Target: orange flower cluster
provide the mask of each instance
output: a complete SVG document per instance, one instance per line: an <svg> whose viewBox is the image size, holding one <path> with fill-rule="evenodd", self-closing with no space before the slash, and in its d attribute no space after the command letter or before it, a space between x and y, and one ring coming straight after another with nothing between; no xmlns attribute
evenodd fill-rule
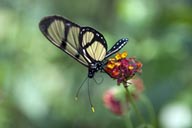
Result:
<svg viewBox="0 0 192 128"><path fill-rule="evenodd" d="M130 79L138 72L141 72L142 64L142 63L138 61L134 58L126 58L128 54L126 53L128 52L124 52L121 54L122 53L117 53L114 58L110 58L107 63L104 69L106 73L108 73L112 78L117 79L118 86L121 83L127 82Z"/></svg>

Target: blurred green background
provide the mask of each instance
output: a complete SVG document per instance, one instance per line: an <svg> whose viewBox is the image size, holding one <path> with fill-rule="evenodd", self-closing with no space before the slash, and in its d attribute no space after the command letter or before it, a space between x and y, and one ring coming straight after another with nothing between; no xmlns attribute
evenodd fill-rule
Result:
<svg viewBox="0 0 192 128"><path fill-rule="evenodd" d="M40 1L34 0L0 0L0 128L77 128L108 128L126 127L123 119L114 115L104 107L102 99L103 93L109 88L116 85L116 82L110 78L105 74L97 74L97 77L103 77L104 81L101 85L91 84L91 96L96 109L95 113L91 113L87 93L87 86L85 85L80 93L79 101L77 103L74 99L75 94L80 84L87 75L87 69L51 44L42 34L38 28L38 24L42 17L54 14L62 15L83 26L91 26L103 34L108 43L109 48L119 39L125 37L129 37L129 42L122 51L127 50L130 56L136 56L143 64L143 72L141 76L144 82L145 88L144 94L147 95L154 106L158 122L158 127L167 127L177 123L171 120L175 116L179 114L180 122L188 120L188 124L176 128L187 128L191 127L190 121L192 122L191 112L192 104L192 20L192 1L188 0L90 0L56 0L52 1L44 0ZM147 114L141 107L140 109L146 116ZM136 118L134 123L138 124Z"/></svg>

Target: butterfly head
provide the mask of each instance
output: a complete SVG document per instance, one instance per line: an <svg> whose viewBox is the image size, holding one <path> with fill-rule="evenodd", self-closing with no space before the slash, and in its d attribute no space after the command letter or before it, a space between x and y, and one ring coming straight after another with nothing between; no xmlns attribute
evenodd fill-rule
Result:
<svg viewBox="0 0 192 128"><path fill-rule="evenodd" d="M89 78L93 78L95 73L98 71L103 69L103 67L104 63L101 61L97 61L97 62L90 64L88 75Z"/></svg>

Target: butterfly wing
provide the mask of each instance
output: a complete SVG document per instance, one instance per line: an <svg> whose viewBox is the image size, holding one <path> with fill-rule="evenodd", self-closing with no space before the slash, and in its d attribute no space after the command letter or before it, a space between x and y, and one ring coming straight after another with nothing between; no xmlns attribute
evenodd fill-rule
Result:
<svg viewBox="0 0 192 128"><path fill-rule="evenodd" d="M39 27L41 31L48 40L56 46L62 50L75 59L82 64L86 66L88 66L88 64L87 60L83 57L82 48L79 41L79 36L81 29L82 28L78 25L60 16L56 16L49 16L42 19L39 24Z"/></svg>
<svg viewBox="0 0 192 128"><path fill-rule="evenodd" d="M79 39L81 43L80 44L83 50L84 56L86 59L90 64L94 64L96 62L104 61L102 60L104 59L107 52L107 44L105 40L103 35L94 29L90 27L82 27L81 30L80 34L80 38Z"/></svg>
<svg viewBox="0 0 192 128"><path fill-rule="evenodd" d="M127 44L128 40L127 38L122 38L124 39L121 39L115 43L111 49L107 52L105 58L107 58L112 55L119 51L120 50Z"/></svg>

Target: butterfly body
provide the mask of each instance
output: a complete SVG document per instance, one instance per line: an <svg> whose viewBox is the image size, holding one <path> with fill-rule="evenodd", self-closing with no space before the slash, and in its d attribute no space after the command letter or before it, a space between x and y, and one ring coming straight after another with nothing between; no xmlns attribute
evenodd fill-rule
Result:
<svg viewBox="0 0 192 128"><path fill-rule="evenodd" d="M109 50L107 50L107 44L105 39L103 35L96 30L90 27L82 27L70 21L63 17L54 15L55 16L49 16L42 19L39 24L39 27L41 31L48 40L63 51L82 64L88 68L88 76L89 78L93 78L95 73L100 70L101 71L102 71L104 66L105 66L105 62L107 58L120 50L128 41L128 39L126 38L121 39L115 43L115 45Z"/></svg>

